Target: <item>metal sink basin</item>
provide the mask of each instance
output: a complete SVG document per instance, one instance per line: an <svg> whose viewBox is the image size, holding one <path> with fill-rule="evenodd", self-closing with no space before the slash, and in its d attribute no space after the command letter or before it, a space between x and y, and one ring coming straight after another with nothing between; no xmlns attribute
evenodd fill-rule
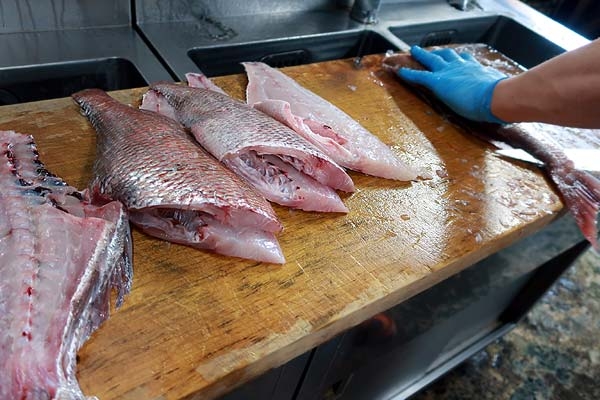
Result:
<svg viewBox="0 0 600 400"><path fill-rule="evenodd" d="M510 18L505 16L490 16L479 18L456 20L449 20L424 24L390 27L389 30L398 38L410 45L430 46L450 44L473 43L485 43L511 58L525 67L530 68L565 51L561 47Z"/></svg>
<svg viewBox="0 0 600 400"><path fill-rule="evenodd" d="M284 39L252 43L189 49L188 55L201 71L208 76L224 75L243 72L243 68L239 63L245 61L261 61L273 67L280 67L298 65L357 56L360 50L360 55L383 53L389 50L399 50L396 46L376 32L365 30L309 36L300 38Z"/></svg>
<svg viewBox="0 0 600 400"><path fill-rule="evenodd" d="M74 92L87 88L100 88L104 90L118 90L146 86L147 82L132 62L123 58L106 58L100 59L44 64L31 66L4 68L0 69L0 106L4 105L57 98L70 96Z"/></svg>

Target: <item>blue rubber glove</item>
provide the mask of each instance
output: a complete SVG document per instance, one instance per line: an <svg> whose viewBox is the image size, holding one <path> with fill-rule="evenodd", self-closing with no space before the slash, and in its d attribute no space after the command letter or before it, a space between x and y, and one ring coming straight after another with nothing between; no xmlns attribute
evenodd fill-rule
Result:
<svg viewBox="0 0 600 400"><path fill-rule="evenodd" d="M430 90L442 101L454 111L462 116L472 120L499 123L506 123L493 115L490 110L493 91L497 83L508 76L490 67L483 67L471 54L465 53L459 54L452 49L446 48L429 52L418 46L412 46L410 55L430 71L420 71L402 67L397 74L406 81L424 86Z"/></svg>

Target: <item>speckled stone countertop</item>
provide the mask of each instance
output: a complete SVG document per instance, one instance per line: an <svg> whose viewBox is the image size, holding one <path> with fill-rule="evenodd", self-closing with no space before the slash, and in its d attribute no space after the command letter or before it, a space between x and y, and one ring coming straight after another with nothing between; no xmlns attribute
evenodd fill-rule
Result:
<svg viewBox="0 0 600 400"><path fill-rule="evenodd" d="M600 400L600 254L589 249L562 276L534 307L515 329L447 374L422 392L415 395L410 400L452 399L503 400L547 399L568 400L573 399Z"/></svg>

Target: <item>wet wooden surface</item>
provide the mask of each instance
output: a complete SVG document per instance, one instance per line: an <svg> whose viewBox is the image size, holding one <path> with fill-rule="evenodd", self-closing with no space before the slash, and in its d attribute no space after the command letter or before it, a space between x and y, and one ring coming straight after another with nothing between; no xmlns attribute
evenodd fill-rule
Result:
<svg viewBox="0 0 600 400"><path fill-rule="evenodd" d="M286 68L285 72L310 89L342 108L394 149L401 158L430 172L434 178L412 183L403 183L352 173L357 193L342 196L350 212L346 215L317 214L274 207L286 228L279 238L287 263L283 266L258 263L216 255L154 239L134 229L134 288L124 303L79 351L78 378L85 393L104 399L210 399L310 349L350 327L406 299L553 221L563 210L561 201L539 170L520 162L510 162L493 155L493 147L453 127L378 65L381 57L369 56L361 70L352 69L352 59ZM90 179L95 152L95 133L70 98L0 108L0 128L33 134L46 167L73 185L83 189ZM216 77L215 82L235 97L244 98L245 76ZM118 99L129 104L139 105L142 88L111 93Z"/></svg>

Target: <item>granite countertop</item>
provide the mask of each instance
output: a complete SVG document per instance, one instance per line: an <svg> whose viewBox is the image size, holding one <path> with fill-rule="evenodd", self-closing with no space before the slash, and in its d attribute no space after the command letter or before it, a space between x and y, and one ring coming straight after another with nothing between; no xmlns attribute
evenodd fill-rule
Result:
<svg viewBox="0 0 600 400"><path fill-rule="evenodd" d="M471 399L484 400L567 399L600 399L600 290L600 255L593 250L587 250L564 274L540 300L515 329L453 370L422 392L413 396L410 400Z"/></svg>

